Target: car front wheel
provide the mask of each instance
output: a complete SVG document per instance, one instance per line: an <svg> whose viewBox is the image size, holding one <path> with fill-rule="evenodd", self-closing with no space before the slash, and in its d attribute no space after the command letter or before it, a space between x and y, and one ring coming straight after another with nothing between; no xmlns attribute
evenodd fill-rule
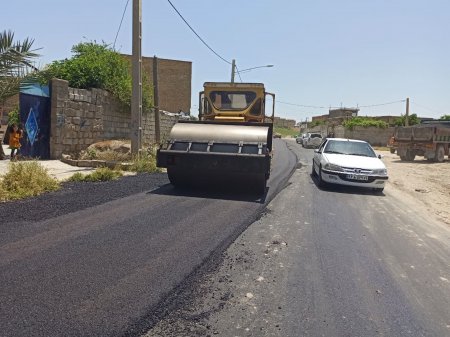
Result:
<svg viewBox="0 0 450 337"><path fill-rule="evenodd" d="M317 173L318 186L320 187L324 187L326 184L324 180L323 182L322 175L322 171L321 166L319 166L318 175Z"/></svg>
<svg viewBox="0 0 450 337"><path fill-rule="evenodd" d="M377 193L382 193L384 189L384 187L380 188L373 188L374 192Z"/></svg>
<svg viewBox="0 0 450 337"><path fill-rule="evenodd" d="M445 150L443 145L439 145L437 148L436 153L436 161L439 162L443 162L445 158Z"/></svg>

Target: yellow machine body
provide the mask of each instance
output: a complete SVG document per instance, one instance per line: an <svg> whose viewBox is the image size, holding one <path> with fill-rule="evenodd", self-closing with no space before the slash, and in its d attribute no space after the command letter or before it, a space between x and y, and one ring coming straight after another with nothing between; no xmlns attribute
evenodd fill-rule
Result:
<svg viewBox="0 0 450 337"><path fill-rule="evenodd" d="M203 91L199 94L199 121L180 121L172 128L169 139L157 153L157 166L166 168L171 182L174 186L223 182L227 184L233 183L248 187L260 193L266 191L266 183L270 173L270 165L272 154L272 140L275 96L265 92L264 85L260 83L241 83L205 82ZM265 111L266 95L272 96L272 116L266 116Z"/></svg>

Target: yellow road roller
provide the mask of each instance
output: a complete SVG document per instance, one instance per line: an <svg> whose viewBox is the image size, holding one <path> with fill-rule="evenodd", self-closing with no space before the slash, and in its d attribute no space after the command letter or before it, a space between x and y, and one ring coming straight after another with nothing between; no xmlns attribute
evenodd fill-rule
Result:
<svg viewBox="0 0 450 337"><path fill-rule="evenodd" d="M264 193L270 172L272 153L272 141L275 101L275 95L266 92L263 83L249 83L205 82L203 91L199 95L199 121L187 121L181 120L174 125L167 140L157 152L157 167L167 168L168 177L173 186L223 184L228 186L232 184L259 193ZM266 116L266 96L271 96L272 106L271 116Z"/></svg>

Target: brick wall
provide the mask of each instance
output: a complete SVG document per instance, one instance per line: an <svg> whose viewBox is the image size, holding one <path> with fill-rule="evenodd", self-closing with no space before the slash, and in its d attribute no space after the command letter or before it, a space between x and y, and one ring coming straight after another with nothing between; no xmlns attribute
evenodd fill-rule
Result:
<svg viewBox="0 0 450 337"><path fill-rule="evenodd" d="M130 139L131 127L131 113L130 108L123 105L119 102L107 91L96 89L89 90L70 88L67 81L54 79L51 82L51 121L50 156L54 159L60 158L62 154L70 154L79 152L95 142L112 139ZM144 111L142 115L142 145L148 145L153 143L155 138L154 115L153 111ZM166 137L174 123L178 120L178 116L160 114L161 138Z"/></svg>
<svg viewBox="0 0 450 337"><path fill-rule="evenodd" d="M278 117L275 117L274 120L274 126L286 128L295 128L296 125L296 121L294 120L286 119Z"/></svg>
<svg viewBox="0 0 450 337"><path fill-rule="evenodd" d="M374 146L386 146L388 140L392 135L394 131L395 127L389 127L385 129L370 127L366 128L362 127L356 127L352 130L345 129L345 138L360 139L368 142Z"/></svg>
<svg viewBox="0 0 450 337"><path fill-rule="evenodd" d="M341 125L336 126L332 127L325 125L321 125L310 129L305 132L318 132L325 136L334 131L334 137L341 138L357 139L366 141L373 146L386 146L388 140L392 135L394 131L395 127L389 127L385 129L378 128L374 127L356 127L352 130L347 129Z"/></svg>
<svg viewBox="0 0 450 337"><path fill-rule="evenodd" d="M162 110L173 112L177 112L181 110L185 112L189 112L191 108L191 89L192 67L192 63L187 61L172 60L157 58L158 72L159 107ZM152 57L143 57L142 60L144 76L148 78L151 83L153 83L153 64L156 58ZM123 56L130 58L127 54Z"/></svg>

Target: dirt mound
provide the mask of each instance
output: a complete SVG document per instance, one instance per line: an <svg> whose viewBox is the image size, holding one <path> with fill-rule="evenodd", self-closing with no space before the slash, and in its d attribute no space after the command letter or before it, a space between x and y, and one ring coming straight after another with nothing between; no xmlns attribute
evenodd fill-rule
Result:
<svg viewBox="0 0 450 337"><path fill-rule="evenodd" d="M87 152L91 151L100 152L117 152L123 154L127 154L131 153L131 142L128 140L108 140L106 141L102 141L91 145L87 148Z"/></svg>

